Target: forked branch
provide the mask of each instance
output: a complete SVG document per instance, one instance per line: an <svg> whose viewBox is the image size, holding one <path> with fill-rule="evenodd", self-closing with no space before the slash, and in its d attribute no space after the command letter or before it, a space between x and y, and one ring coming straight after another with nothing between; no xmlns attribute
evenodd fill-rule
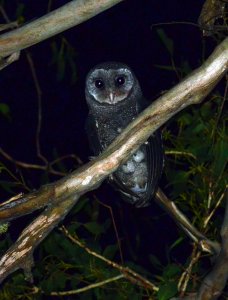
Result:
<svg viewBox="0 0 228 300"><path fill-rule="evenodd" d="M38 191L21 196L16 199L12 199L0 206L0 221L6 221L30 213L38 208L47 207L23 232L17 241L7 252L2 258L0 262L0 282L11 273L20 268L25 270L29 275L32 264L32 257L34 249L43 239L65 216L83 194L98 187L105 178L113 172L137 150L139 146L145 142L153 132L178 112L191 104L198 104L203 100L225 74L228 69L228 38L226 38L216 49L203 65L196 70L180 83L153 103L135 119L101 155L92 161L78 169L62 179L49 185L41 187Z"/></svg>

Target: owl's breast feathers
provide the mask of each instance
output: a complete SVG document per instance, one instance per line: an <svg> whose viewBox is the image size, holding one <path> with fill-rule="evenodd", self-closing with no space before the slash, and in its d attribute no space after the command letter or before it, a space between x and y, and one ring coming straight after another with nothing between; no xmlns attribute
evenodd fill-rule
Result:
<svg viewBox="0 0 228 300"><path fill-rule="evenodd" d="M90 115L93 119L93 125L99 140L107 147L120 133L138 114L137 107L135 101L125 101L124 106L122 102L115 105L103 105L95 103L94 105L90 107ZM105 149L103 146L101 150Z"/></svg>
<svg viewBox="0 0 228 300"><path fill-rule="evenodd" d="M163 152L161 136L160 132L158 130L154 135L150 137L148 141L140 147L130 159L117 169L117 171L109 177L110 183L120 192L122 196L127 202L131 203L137 207L143 207L148 206L157 187L158 181L160 178L163 167ZM87 130L91 146L95 155L98 155L113 142L113 141L130 122L138 115L137 106L132 104L129 108L117 106L113 106L109 109L105 106L98 105L98 107L93 107L90 113L87 124Z"/></svg>

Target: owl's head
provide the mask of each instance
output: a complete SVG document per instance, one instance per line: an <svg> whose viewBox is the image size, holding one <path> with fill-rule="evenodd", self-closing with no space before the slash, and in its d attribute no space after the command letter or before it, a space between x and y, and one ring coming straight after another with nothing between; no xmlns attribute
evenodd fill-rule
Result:
<svg viewBox="0 0 228 300"><path fill-rule="evenodd" d="M87 97L89 97L102 104L114 105L128 98L131 94L136 85L138 86L138 82L130 68L124 64L120 63L112 62L106 62L96 66L88 73L86 81L86 93Z"/></svg>

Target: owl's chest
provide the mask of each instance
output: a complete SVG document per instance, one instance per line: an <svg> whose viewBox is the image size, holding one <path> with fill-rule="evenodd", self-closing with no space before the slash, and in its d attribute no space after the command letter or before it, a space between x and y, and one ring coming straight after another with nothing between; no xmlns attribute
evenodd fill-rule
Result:
<svg viewBox="0 0 228 300"><path fill-rule="evenodd" d="M102 114L95 116L95 125L97 134L100 141L102 145L102 148L106 148L121 132L136 116L137 112L135 108L131 108L127 110L123 109L122 110L106 112Z"/></svg>

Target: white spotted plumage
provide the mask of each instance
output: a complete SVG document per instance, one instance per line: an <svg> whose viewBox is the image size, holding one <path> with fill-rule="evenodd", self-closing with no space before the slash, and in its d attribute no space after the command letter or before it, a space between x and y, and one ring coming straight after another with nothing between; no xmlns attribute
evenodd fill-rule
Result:
<svg viewBox="0 0 228 300"><path fill-rule="evenodd" d="M96 66L88 73L86 81L86 98L89 109L89 116L87 122L87 132L91 147L96 155L103 151L106 147L112 143L115 139L130 122L135 119L143 108L143 99L141 89L137 79L131 69L124 64L108 62ZM109 181L120 191L124 199L133 204L137 207L146 206L150 203L151 198L155 191L160 177L163 166L163 156L161 136L158 131L153 138L151 138L137 150L130 159L117 169L117 171L109 177Z"/></svg>

